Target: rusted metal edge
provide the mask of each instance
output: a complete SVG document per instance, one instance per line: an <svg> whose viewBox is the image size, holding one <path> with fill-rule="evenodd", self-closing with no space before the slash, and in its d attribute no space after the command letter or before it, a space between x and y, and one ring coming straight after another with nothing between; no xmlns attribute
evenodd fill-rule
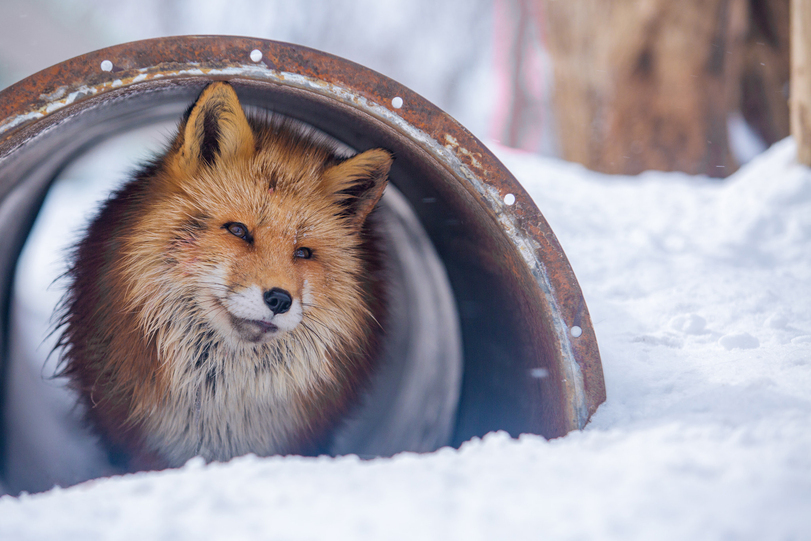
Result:
<svg viewBox="0 0 811 541"><path fill-rule="evenodd" d="M593 328L579 286L560 245L542 215L526 192L494 155L470 133L449 116L409 89L373 71L348 61L300 46L251 38L216 36L184 36L133 42L89 53L44 70L0 92L0 149L6 152L25 141L24 128L68 107L79 106L86 99L158 79L218 78L263 81L312 92L360 110L409 138L452 172L493 215L532 273L551 310L556 341L562 357L563 381L567 396L566 413L571 428L582 428L605 397L603 374ZM508 193L516 197L512 206L504 202ZM572 337L574 327L581 329L578 337Z"/></svg>

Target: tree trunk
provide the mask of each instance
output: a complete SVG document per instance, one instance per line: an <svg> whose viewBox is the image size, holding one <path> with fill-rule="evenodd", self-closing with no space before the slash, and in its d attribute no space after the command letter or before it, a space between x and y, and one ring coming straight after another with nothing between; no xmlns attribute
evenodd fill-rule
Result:
<svg viewBox="0 0 811 541"><path fill-rule="evenodd" d="M497 92L490 136L497 141L511 147L544 154L554 154L555 137L551 125L545 118L549 105L551 90L551 63L543 45L542 6L538 0L494 0L494 53Z"/></svg>
<svg viewBox="0 0 811 541"><path fill-rule="evenodd" d="M736 167L728 146L727 115L738 103L747 15L747 0L545 0L548 42L553 61L556 85L555 100L561 147L565 158L602 172L633 174L649 169L674 170L720 176L729 175Z"/></svg>
<svg viewBox="0 0 811 541"><path fill-rule="evenodd" d="M790 93L791 131L796 141L798 150L798 162L807 165L811 165L811 6L807 0L792 0L791 9L791 84Z"/></svg>
<svg viewBox="0 0 811 541"><path fill-rule="evenodd" d="M750 0L750 23L745 48L745 54L741 86L741 111L748 124L759 134L766 144L770 145L788 136L790 132L788 98L790 66L789 57L789 8L790 0Z"/></svg>

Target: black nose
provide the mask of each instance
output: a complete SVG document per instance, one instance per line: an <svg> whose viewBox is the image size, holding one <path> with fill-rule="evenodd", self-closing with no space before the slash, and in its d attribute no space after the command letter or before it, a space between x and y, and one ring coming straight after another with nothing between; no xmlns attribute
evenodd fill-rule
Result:
<svg viewBox="0 0 811 541"><path fill-rule="evenodd" d="M263 296L266 304L274 314L281 314L285 313L289 310L292 303L292 296L286 291L279 288L274 288L265 292Z"/></svg>

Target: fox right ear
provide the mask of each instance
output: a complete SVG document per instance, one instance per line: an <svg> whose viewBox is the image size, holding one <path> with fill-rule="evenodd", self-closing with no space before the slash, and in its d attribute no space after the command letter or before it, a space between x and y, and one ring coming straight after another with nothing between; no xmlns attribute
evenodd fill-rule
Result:
<svg viewBox="0 0 811 541"><path fill-rule="evenodd" d="M178 136L175 165L186 175L191 175L203 166L213 167L218 161L238 157L248 157L254 152L255 144L254 135L232 86L225 82L216 82L207 86L189 110L186 120L181 124Z"/></svg>
<svg viewBox="0 0 811 541"><path fill-rule="evenodd" d="M324 189L335 197L344 208L349 224L358 229L362 226L369 214L377 204L382 196L388 181L388 174L394 158L390 152L379 148L365 151L329 168L323 173L322 180Z"/></svg>

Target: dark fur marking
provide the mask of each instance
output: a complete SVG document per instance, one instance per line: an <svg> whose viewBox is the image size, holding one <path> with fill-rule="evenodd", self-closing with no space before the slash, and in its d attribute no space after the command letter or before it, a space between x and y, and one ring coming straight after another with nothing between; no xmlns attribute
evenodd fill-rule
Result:
<svg viewBox="0 0 811 541"><path fill-rule="evenodd" d="M208 372L206 376L206 380L205 382L207 387L210 388L212 396L216 394L217 380L218 376L216 370L213 366Z"/></svg>
<svg viewBox="0 0 811 541"><path fill-rule="evenodd" d="M202 368L206 361L208 360L211 343L207 341L203 342L204 339L202 337L197 340L196 347L199 353L196 358L194 367L198 370Z"/></svg>
<svg viewBox="0 0 811 541"><path fill-rule="evenodd" d="M200 152L201 160L209 166L213 166L220 151L220 135L219 122L222 108L220 104L215 104L207 110L202 113L203 129L203 136L200 145Z"/></svg>
<svg viewBox="0 0 811 541"><path fill-rule="evenodd" d="M653 53L649 47L646 47L638 57L635 69L635 74L641 78L647 78L652 75L654 68L654 57Z"/></svg>
<svg viewBox="0 0 811 541"><path fill-rule="evenodd" d="M205 231L208 227L206 222L211 217L201 214L189 218L183 222L180 228L182 232L188 235L182 238L192 240L196 240L200 233Z"/></svg>
<svg viewBox="0 0 811 541"><path fill-rule="evenodd" d="M272 365L270 359L269 361L267 357L263 357L261 362L254 367L255 375L259 376L262 372L267 372L271 369Z"/></svg>

